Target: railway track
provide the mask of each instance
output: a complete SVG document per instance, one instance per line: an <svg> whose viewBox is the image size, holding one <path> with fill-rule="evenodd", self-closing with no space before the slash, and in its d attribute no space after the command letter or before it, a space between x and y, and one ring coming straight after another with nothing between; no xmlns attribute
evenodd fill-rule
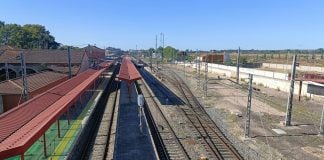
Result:
<svg viewBox="0 0 324 160"><path fill-rule="evenodd" d="M173 71L172 77L166 76L171 83L177 88L180 93L182 98L186 101L187 107L179 107L179 111L183 113L188 119L190 123L189 124L193 131L195 135L199 138L200 142L205 148L208 155L206 156L210 159L243 159L243 158L224 135L212 120L201 105L197 99L193 94L190 89L180 77L175 73Z"/></svg>
<svg viewBox="0 0 324 160"><path fill-rule="evenodd" d="M147 118L153 129L150 130L155 130L157 134L153 134L153 139L154 137L155 144L159 144L156 148L160 157L158 158L163 159L170 159L181 160L190 159L183 146L177 137L174 131L169 123L167 119L162 112L160 108L153 95L148 88L148 87L147 83L151 83L150 81L146 81L142 80L138 82L140 85L139 89L143 94L145 98L146 103L145 108L146 106L145 111L147 111ZM140 72L141 74L144 79L147 79L147 74L141 71Z"/></svg>
<svg viewBox="0 0 324 160"><path fill-rule="evenodd" d="M112 132L113 123L114 121L116 107L118 102L118 97L120 82L114 81L110 90L110 92L102 118L99 125L99 130L98 130L94 145L93 144L92 153L89 159L107 159L107 157L112 157L113 152L109 151L111 150L108 149L112 147L109 145L113 145L115 144L110 144Z"/></svg>
<svg viewBox="0 0 324 160"><path fill-rule="evenodd" d="M119 64L113 70L113 72L109 80L104 86L102 93L91 116L88 121L89 121L85 127L81 137L79 138L81 143L74 148L78 148L79 152L70 158L68 159L105 159L107 155L108 151L108 147L110 137L110 133L113 121L116 99L119 86L119 82L115 81L115 77L119 70Z"/></svg>

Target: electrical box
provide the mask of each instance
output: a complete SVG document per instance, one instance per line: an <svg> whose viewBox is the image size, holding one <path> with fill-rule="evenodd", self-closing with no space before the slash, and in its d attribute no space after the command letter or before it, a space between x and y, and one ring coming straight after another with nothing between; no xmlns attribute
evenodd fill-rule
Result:
<svg viewBox="0 0 324 160"><path fill-rule="evenodd" d="M143 106L144 104L144 98L142 94L139 94L138 97L137 102L138 100L138 106Z"/></svg>

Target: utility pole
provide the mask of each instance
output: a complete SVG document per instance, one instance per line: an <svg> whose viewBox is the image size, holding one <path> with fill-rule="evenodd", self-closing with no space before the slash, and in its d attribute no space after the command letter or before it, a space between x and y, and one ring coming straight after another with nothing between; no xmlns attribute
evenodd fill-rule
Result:
<svg viewBox="0 0 324 160"><path fill-rule="evenodd" d="M162 59L162 64L164 61L163 62L164 58L164 33L161 32L160 34L161 36L161 41L162 51L161 55Z"/></svg>
<svg viewBox="0 0 324 160"><path fill-rule="evenodd" d="M153 52L154 51L150 52L150 68L152 72L152 58Z"/></svg>
<svg viewBox="0 0 324 160"><path fill-rule="evenodd" d="M89 67L90 69L93 65L93 61L92 52L92 46L91 48L90 44L88 44L89 56L88 55L89 61L90 65L89 63Z"/></svg>
<svg viewBox="0 0 324 160"><path fill-rule="evenodd" d="M155 58L157 55L157 40L158 36L156 35L155 50ZM157 63L157 60L156 61ZM152 65L152 62L151 63ZM158 67L158 66L157 65L157 67Z"/></svg>
<svg viewBox="0 0 324 160"><path fill-rule="evenodd" d="M161 53L162 58L161 69L162 73L163 73L164 69L164 33L161 33L162 43L162 55ZM162 74L161 73L161 78L163 81L163 74Z"/></svg>
<svg viewBox="0 0 324 160"><path fill-rule="evenodd" d="M161 65L161 69L162 75L161 73L161 78L163 81L163 77L164 65L163 67L164 63L164 33L161 33L161 36L162 50L161 56L162 60Z"/></svg>
<svg viewBox="0 0 324 160"><path fill-rule="evenodd" d="M320 129L320 133L318 134L323 135L324 135L324 123L323 125L324 121L323 123L324 119L324 116L323 118L324 114L324 104L323 106L321 118Z"/></svg>
<svg viewBox="0 0 324 160"><path fill-rule="evenodd" d="M195 55L196 59L195 57L196 69L196 73L198 73L198 50L196 50L196 57Z"/></svg>
<svg viewBox="0 0 324 160"><path fill-rule="evenodd" d="M197 66L197 90L200 91L201 87L200 89L201 85L201 81L200 76L201 64L200 66L201 62L200 64L200 58L198 58L197 61L198 65ZM197 53L198 55L198 52Z"/></svg>
<svg viewBox="0 0 324 160"><path fill-rule="evenodd" d="M186 70L185 69L186 69L185 65L186 66L185 62L186 58L185 55L186 57L186 52L183 52L182 58L183 57L184 68L183 72L184 70L184 75L186 80Z"/></svg>
<svg viewBox="0 0 324 160"><path fill-rule="evenodd" d="M6 80L9 80L9 75L8 62L6 60L5 64L5 68L6 76Z"/></svg>
<svg viewBox="0 0 324 160"><path fill-rule="evenodd" d="M156 36L155 49L155 54L157 51L157 34Z"/></svg>
<svg viewBox="0 0 324 160"><path fill-rule="evenodd" d="M294 88L295 77L296 67L296 59L297 55L295 54L293 58L292 70L291 73L290 88L290 92L288 97L287 108L285 122L285 126L291 126L292 107L293 96Z"/></svg>
<svg viewBox="0 0 324 160"><path fill-rule="evenodd" d="M71 53L70 49L71 49L69 45L68 47L68 60L69 74L69 78L72 78L71 63Z"/></svg>
<svg viewBox="0 0 324 160"><path fill-rule="evenodd" d="M240 46L238 49L237 62L237 72L236 81L238 85L239 83L239 66L240 52Z"/></svg>
<svg viewBox="0 0 324 160"><path fill-rule="evenodd" d="M251 112L251 108L252 92L252 88L253 74L249 74L249 83L248 94L248 98L247 107L246 116L245 121L246 119L245 126L245 138L250 138L250 126Z"/></svg>
<svg viewBox="0 0 324 160"><path fill-rule="evenodd" d="M28 88L27 75L26 68L25 57L23 53L21 51L20 55L21 67L22 76L23 86L22 99L25 101L29 100L28 99Z"/></svg>
<svg viewBox="0 0 324 160"><path fill-rule="evenodd" d="M137 63L139 63L139 54L137 50L137 44L136 46L136 53L137 59Z"/></svg>
<svg viewBox="0 0 324 160"><path fill-rule="evenodd" d="M208 53L207 51L207 55L205 59L205 70L204 85L204 92L205 90L204 94L206 98L207 96L207 91L208 85L207 87L208 79Z"/></svg>

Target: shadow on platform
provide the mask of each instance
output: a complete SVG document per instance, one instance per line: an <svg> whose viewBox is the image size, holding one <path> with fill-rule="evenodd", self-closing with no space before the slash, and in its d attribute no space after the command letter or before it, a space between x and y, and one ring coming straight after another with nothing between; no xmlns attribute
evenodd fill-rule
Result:
<svg viewBox="0 0 324 160"><path fill-rule="evenodd" d="M176 95L162 83L159 81L153 76L145 70L144 69L140 69L139 71L142 76L153 92L162 105L184 105L185 103Z"/></svg>

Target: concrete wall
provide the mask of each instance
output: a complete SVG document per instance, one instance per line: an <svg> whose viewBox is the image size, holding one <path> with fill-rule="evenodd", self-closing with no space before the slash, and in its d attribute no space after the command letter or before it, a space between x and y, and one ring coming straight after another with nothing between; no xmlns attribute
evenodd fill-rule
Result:
<svg viewBox="0 0 324 160"><path fill-rule="evenodd" d="M267 77L271 78L284 80L288 80L288 74L286 73L282 73L269 71L257 70L258 69L244 68L240 67L240 73L244 74L251 74L259 76ZM208 68L211 72L215 71L220 72L234 72L236 73L236 70L237 68L233 66L229 66L217 64L210 64L209 62L208 67ZM196 64L186 64L186 66L190 66L194 68L196 68ZM202 68L204 68L204 65L201 65ZM229 75L232 76L236 76L236 74L233 75Z"/></svg>
<svg viewBox="0 0 324 160"><path fill-rule="evenodd" d="M263 85L263 86L271 88L281 90L279 91L289 92L290 88L290 82L288 79L288 74L280 73L276 72L264 71L255 69L245 68L240 68L240 78L247 79L249 74L253 74L253 82L257 84L258 85ZM208 64L208 71L212 73L216 73L227 77L236 77L236 67L216 64ZM302 84L302 88L301 95L304 96L309 96L309 94L307 94L307 86L308 82L303 82ZM299 89L299 82L295 82L294 93L294 94L298 95ZM186 64L187 68L188 67L196 68L196 64ZM204 71L205 67L204 63L202 66L201 64L201 70Z"/></svg>
<svg viewBox="0 0 324 160"><path fill-rule="evenodd" d="M267 63L263 63L262 66L264 67L277 69L290 70L291 70L292 65L290 64L286 65L288 64L283 64ZM308 66L301 66L297 67L297 70L304 71L322 72L324 72L324 67Z"/></svg>

